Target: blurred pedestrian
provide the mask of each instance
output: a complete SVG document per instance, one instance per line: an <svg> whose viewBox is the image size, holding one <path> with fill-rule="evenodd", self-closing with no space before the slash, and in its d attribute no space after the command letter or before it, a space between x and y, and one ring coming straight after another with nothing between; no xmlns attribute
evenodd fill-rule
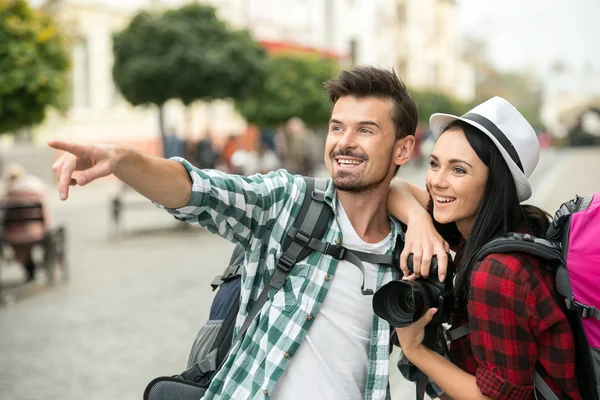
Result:
<svg viewBox="0 0 600 400"><path fill-rule="evenodd" d="M215 145L213 139L212 130L207 130L205 134L204 138L200 139L196 144L196 150L195 157L198 167L202 169L213 169L216 167L218 160L218 154L215 149Z"/></svg>
<svg viewBox="0 0 600 400"><path fill-rule="evenodd" d="M168 128L166 136L165 136L163 145L164 155L165 158L178 157L184 156L185 150L185 142L177 136L176 131L173 127Z"/></svg>
<svg viewBox="0 0 600 400"><path fill-rule="evenodd" d="M44 221L25 221L4 225L2 233L2 244L12 247L16 261L22 265L25 270L27 281L34 281L36 273L36 266L33 257L33 247L45 238L46 233L50 230L52 223L50 210L47 204L46 186L39 178L27 173L19 164L13 164L8 168L4 180L4 192L2 198L2 203L8 205L30 205L38 203L42 206L43 217Z"/></svg>
<svg viewBox="0 0 600 400"><path fill-rule="evenodd" d="M309 130L300 118L295 117L290 119L280 131L277 140L277 154L281 161L284 169L293 174L298 174L308 176L313 175L314 169L317 162L318 156L316 156L319 146L314 136L314 133Z"/></svg>
<svg viewBox="0 0 600 400"><path fill-rule="evenodd" d="M267 147L267 145L261 140L257 140L253 150L238 149L232 156L232 163L241 175L249 176L258 173L263 175L281 168L281 162L273 150Z"/></svg>

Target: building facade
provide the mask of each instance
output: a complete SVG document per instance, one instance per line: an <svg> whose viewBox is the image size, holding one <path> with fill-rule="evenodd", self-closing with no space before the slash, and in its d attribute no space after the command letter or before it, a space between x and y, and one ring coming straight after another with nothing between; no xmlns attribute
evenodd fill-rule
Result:
<svg viewBox="0 0 600 400"><path fill-rule="evenodd" d="M460 41L457 23L455 0L397 0L395 9L397 30L396 59L395 63L398 74L404 77L406 82L412 87L417 89L438 91L463 101L472 101L475 95L475 69L463 59L461 54Z"/></svg>
<svg viewBox="0 0 600 400"><path fill-rule="evenodd" d="M458 55L456 27L453 20L455 12L454 1L444 0L197 0L215 6L220 17L235 27L246 27L269 50L291 48L315 52L338 59L342 67L363 64L393 67L410 87L440 90L461 99L468 99L474 91L474 78ZM51 137L84 142L115 142L126 143L151 152L159 152L158 114L155 107L131 107L119 94L112 80L112 33L124 28L135 13L142 9L159 10L184 4L183 0L39 0L31 2L51 10L72 38L71 107L65 115L51 114L43 125L35 129L41 142ZM229 102L216 102L210 105L196 104L186 109L177 101L172 101L165 106L165 125L170 132L193 139L201 137L208 128L221 137L246 131L246 124Z"/></svg>
<svg viewBox="0 0 600 400"><path fill-rule="evenodd" d="M541 113L542 120L548 130L554 137L561 138L566 136L570 129L574 127L585 112L591 108L600 109L600 70L595 71L590 68L578 71L567 67L561 64L557 64L552 69L549 76L545 79ZM590 128L591 134L600 135L600 130Z"/></svg>

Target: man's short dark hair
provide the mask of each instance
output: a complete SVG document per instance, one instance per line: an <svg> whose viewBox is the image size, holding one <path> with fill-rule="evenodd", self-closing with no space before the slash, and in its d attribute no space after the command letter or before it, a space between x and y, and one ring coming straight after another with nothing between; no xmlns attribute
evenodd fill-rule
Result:
<svg viewBox="0 0 600 400"><path fill-rule="evenodd" d="M350 70L345 70L341 72L338 78L327 81L324 86L328 91L330 100L334 106L340 97L347 96L354 96L358 98L371 97L394 100L391 117L394 124L396 141L410 135L414 135L418 121L418 112L416 104L405 85L392 69L386 69L369 66L358 66Z"/></svg>

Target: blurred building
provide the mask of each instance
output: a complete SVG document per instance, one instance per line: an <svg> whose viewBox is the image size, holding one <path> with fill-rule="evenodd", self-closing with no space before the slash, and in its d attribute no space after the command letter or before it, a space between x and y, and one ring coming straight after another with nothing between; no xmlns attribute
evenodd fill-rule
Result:
<svg viewBox="0 0 600 400"><path fill-rule="evenodd" d="M394 11L397 30L396 55L395 65L398 73L411 87L427 90L439 91L463 101L468 102L473 101L475 94L475 70L472 65L466 62L461 54L461 50L456 5L456 0L397 0Z"/></svg>
<svg viewBox="0 0 600 400"><path fill-rule="evenodd" d="M236 27L247 27L270 53L292 49L319 54L337 59L343 68L362 63L394 68L410 87L439 90L460 99L470 100L474 92L474 72L459 56L454 0L196 0L216 7L220 16ZM52 115L36 131L41 141L51 137L94 142L98 141L126 143L150 152L159 152L158 116L155 107L131 107L119 94L112 81L112 33L123 28L138 10L146 8L159 10L180 5L190 0L30 0L35 5L45 7L53 12L72 37L71 107L65 115ZM246 130L246 123L235 112L232 104L217 101L208 107L200 103L186 109L177 101L172 101L165 106L165 125L168 131L181 137L198 138L208 129L220 136L240 133Z"/></svg>
<svg viewBox="0 0 600 400"><path fill-rule="evenodd" d="M591 135L600 136L600 129L595 128L595 123L584 123L591 118L584 116L589 110L600 108L600 70L595 71L590 67L580 71L573 70L561 63L557 63L552 67L551 74L545 81L541 112L542 120L552 135L559 138L566 136L569 131L580 122L583 116L583 130L589 130ZM591 124L592 128L586 129ZM595 121L592 116L591 121Z"/></svg>
<svg viewBox="0 0 600 400"><path fill-rule="evenodd" d="M111 0L58 0L48 1L40 0L33 3L46 8L54 14L71 39L72 66L70 80L70 107L65 115L51 113L43 125L36 129L37 137L43 141L50 137L65 139L75 139L81 142L116 142L133 146L148 153L161 154L157 107L131 107L119 93L112 80L112 34L126 26L134 14L143 7L149 8L162 6L160 2L131 0L123 2ZM209 110L200 106L187 110L177 101L171 101L165 105L165 126L168 134L184 135L184 130L197 137L203 133L208 126L206 122L210 113L210 127L219 132L241 132L246 125L242 118L233 112L233 106L225 102L216 102Z"/></svg>

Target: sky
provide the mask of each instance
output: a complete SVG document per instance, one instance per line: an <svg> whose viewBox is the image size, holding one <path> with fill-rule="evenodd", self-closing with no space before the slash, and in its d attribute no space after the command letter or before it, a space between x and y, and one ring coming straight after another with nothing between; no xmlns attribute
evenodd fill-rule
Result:
<svg viewBox="0 0 600 400"><path fill-rule="evenodd" d="M505 70L515 70L532 69L542 76L546 78L551 64L559 60L569 65L571 70L582 72L589 64L599 77L600 74L600 0L458 0L458 23L463 34L473 34L484 39L488 46L488 57L497 68Z"/></svg>

